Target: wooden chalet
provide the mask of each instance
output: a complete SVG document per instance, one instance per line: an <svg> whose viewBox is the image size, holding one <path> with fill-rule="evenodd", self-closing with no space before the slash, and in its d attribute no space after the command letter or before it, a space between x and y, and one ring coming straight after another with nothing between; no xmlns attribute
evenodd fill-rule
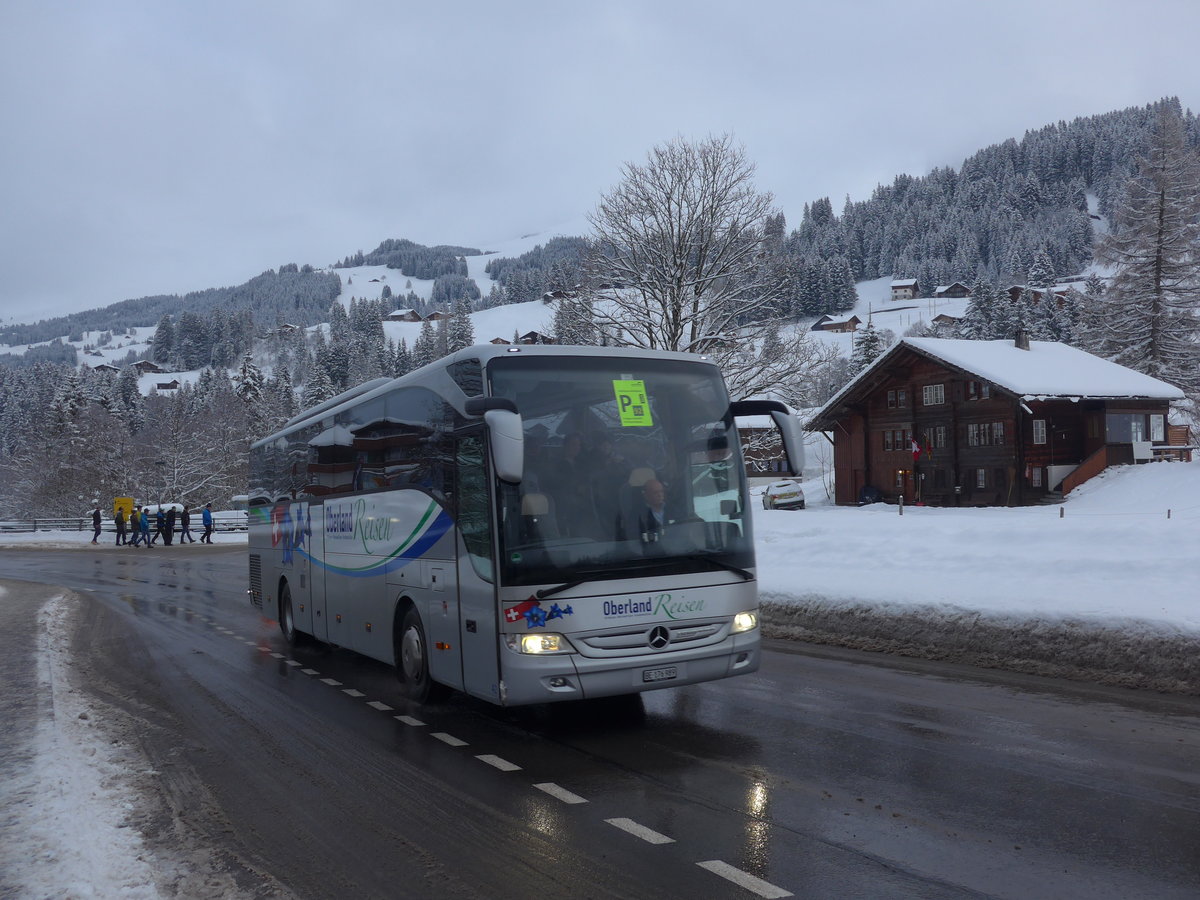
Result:
<svg viewBox="0 0 1200 900"><path fill-rule="evenodd" d="M918 283L916 279L896 279L891 282L891 300L893 301L914 299L917 295L918 289Z"/></svg>
<svg viewBox="0 0 1200 900"><path fill-rule="evenodd" d="M811 327L811 331L828 331L842 333L855 332L861 323L861 319L856 315L841 315L837 316L828 314L820 317Z"/></svg>
<svg viewBox="0 0 1200 900"><path fill-rule="evenodd" d="M935 299L953 299L970 297L972 294L970 287L961 282L954 282L952 285L936 286L933 295Z"/></svg>
<svg viewBox="0 0 1200 900"><path fill-rule="evenodd" d="M835 502L856 505L871 487L886 500L957 506L1027 505L1068 491L1109 466L1167 457L1174 451L1166 423L1170 401L1183 399L1183 392L1169 384L1058 342L1029 341L1020 336L1016 342L905 338L882 355L821 408L805 427L828 434L834 444Z"/></svg>
<svg viewBox="0 0 1200 900"><path fill-rule="evenodd" d="M395 322L405 322L418 323L423 321L421 315L412 309L398 309L391 312L384 317L384 321Z"/></svg>
<svg viewBox="0 0 1200 900"><path fill-rule="evenodd" d="M151 374L158 374L163 372L164 370L154 362L147 360L138 360L132 364L140 375Z"/></svg>
<svg viewBox="0 0 1200 900"><path fill-rule="evenodd" d="M519 336L517 343L527 345L541 344L546 345L555 344L556 342L553 338L549 336L536 331L531 331Z"/></svg>

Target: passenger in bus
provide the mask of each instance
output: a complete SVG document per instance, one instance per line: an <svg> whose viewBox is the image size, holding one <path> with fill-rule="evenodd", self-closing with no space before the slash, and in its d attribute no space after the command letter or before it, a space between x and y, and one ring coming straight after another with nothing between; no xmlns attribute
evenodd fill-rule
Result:
<svg viewBox="0 0 1200 900"><path fill-rule="evenodd" d="M669 524L673 523L674 519L669 517L666 506L666 489L662 482L655 478L646 481L642 489L645 506L639 517L639 529L644 542L650 542L658 540Z"/></svg>
<svg viewBox="0 0 1200 900"><path fill-rule="evenodd" d="M559 457L547 473L551 480L551 491L558 514L559 529L566 537L595 537L597 527L590 489L590 477L581 434L577 432L571 432L565 436Z"/></svg>

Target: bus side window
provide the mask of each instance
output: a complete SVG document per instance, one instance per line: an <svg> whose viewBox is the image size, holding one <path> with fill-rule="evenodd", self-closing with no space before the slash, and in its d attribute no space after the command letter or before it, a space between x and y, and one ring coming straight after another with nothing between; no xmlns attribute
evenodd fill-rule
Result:
<svg viewBox="0 0 1200 900"><path fill-rule="evenodd" d="M489 581L493 580L493 561L491 515L482 435L473 435L458 438L455 456L455 472L457 487L457 523L474 569L481 578Z"/></svg>

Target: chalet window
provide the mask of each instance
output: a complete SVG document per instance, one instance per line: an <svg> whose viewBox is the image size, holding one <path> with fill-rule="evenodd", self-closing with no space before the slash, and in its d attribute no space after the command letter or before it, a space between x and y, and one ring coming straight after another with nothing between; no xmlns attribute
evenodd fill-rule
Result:
<svg viewBox="0 0 1200 900"><path fill-rule="evenodd" d="M968 392L967 399L972 400L977 399L978 393L978 382L971 380L967 384Z"/></svg>
<svg viewBox="0 0 1200 900"><path fill-rule="evenodd" d="M906 408L907 404L907 395L906 390L897 390L896 392L897 408Z"/></svg>
<svg viewBox="0 0 1200 900"><path fill-rule="evenodd" d="M899 490L903 490L905 486L905 477L907 473L907 470L901 469L896 470L895 487Z"/></svg>
<svg viewBox="0 0 1200 900"><path fill-rule="evenodd" d="M887 408L896 408L896 390L888 390L887 393Z"/></svg>
<svg viewBox="0 0 1200 900"><path fill-rule="evenodd" d="M976 468L976 488L986 488L987 484L987 470L983 468Z"/></svg>
<svg viewBox="0 0 1200 900"><path fill-rule="evenodd" d="M936 385L927 385L922 388L922 392L923 404L927 406L934 405L942 405L945 401L944 383Z"/></svg>
<svg viewBox="0 0 1200 900"><path fill-rule="evenodd" d="M1004 422L996 422L992 424L992 443L996 445L1003 445L1005 441L1004 438Z"/></svg>
<svg viewBox="0 0 1200 900"><path fill-rule="evenodd" d="M1165 440L1165 416L1153 413L1150 417L1150 439L1157 442Z"/></svg>
<svg viewBox="0 0 1200 900"><path fill-rule="evenodd" d="M937 448L945 448L947 445L947 430L945 425L939 425L934 429L933 440L933 446Z"/></svg>
<svg viewBox="0 0 1200 900"><path fill-rule="evenodd" d="M885 430L883 433L883 448L884 452L893 450L892 430Z"/></svg>
<svg viewBox="0 0 1200 900"><path fill-rule="evenodd" d="M979 426L976 424L967 424L967 439L968 446L978 446L979 442Z"/></svg>
<svg viewBox="0 0 1200 900"><path fill-rule="evenodd" d="M1034 487L1042 487L1043 481L1043 469L1040 467L1033 467L1031 471L1031 485Z"/></svg>
<svg viewBox="0 0 1200 900"><path fill-rule="evenodd" d="M985 383L981 383L980 388L980 399L990 399L990 385Z"/></svg>
<svg viewBox="0 0 1200 900"><path fill-rule="evenodd" d="M1046 420L1042 419L1035 419L1032 421L1033 431L1033 444L1047 444Z"/></svg>

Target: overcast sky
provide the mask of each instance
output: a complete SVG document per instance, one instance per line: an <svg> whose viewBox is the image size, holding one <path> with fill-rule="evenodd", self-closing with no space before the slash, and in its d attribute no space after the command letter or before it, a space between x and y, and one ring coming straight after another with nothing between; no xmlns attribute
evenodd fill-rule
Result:
<svg viewBox="0 0 1200 900"><path fill-rule="evenodd" d="M1187 109L1200 104L1200 3L1195 0L1052 0L864 2L609 0L603 3L280 0L103 0L5 0L0 5L0 272L0 321L27 321L140 296L235 284L283 262L326 264L390 237L482 247L528 233L581 225L599 197L618 181L620 166L672 138L731 133L757 165L759 189L772 192L793 227L805 203L822 196L861 199L902 171L917 175L1048 123L1178 96Z"/></svg>

